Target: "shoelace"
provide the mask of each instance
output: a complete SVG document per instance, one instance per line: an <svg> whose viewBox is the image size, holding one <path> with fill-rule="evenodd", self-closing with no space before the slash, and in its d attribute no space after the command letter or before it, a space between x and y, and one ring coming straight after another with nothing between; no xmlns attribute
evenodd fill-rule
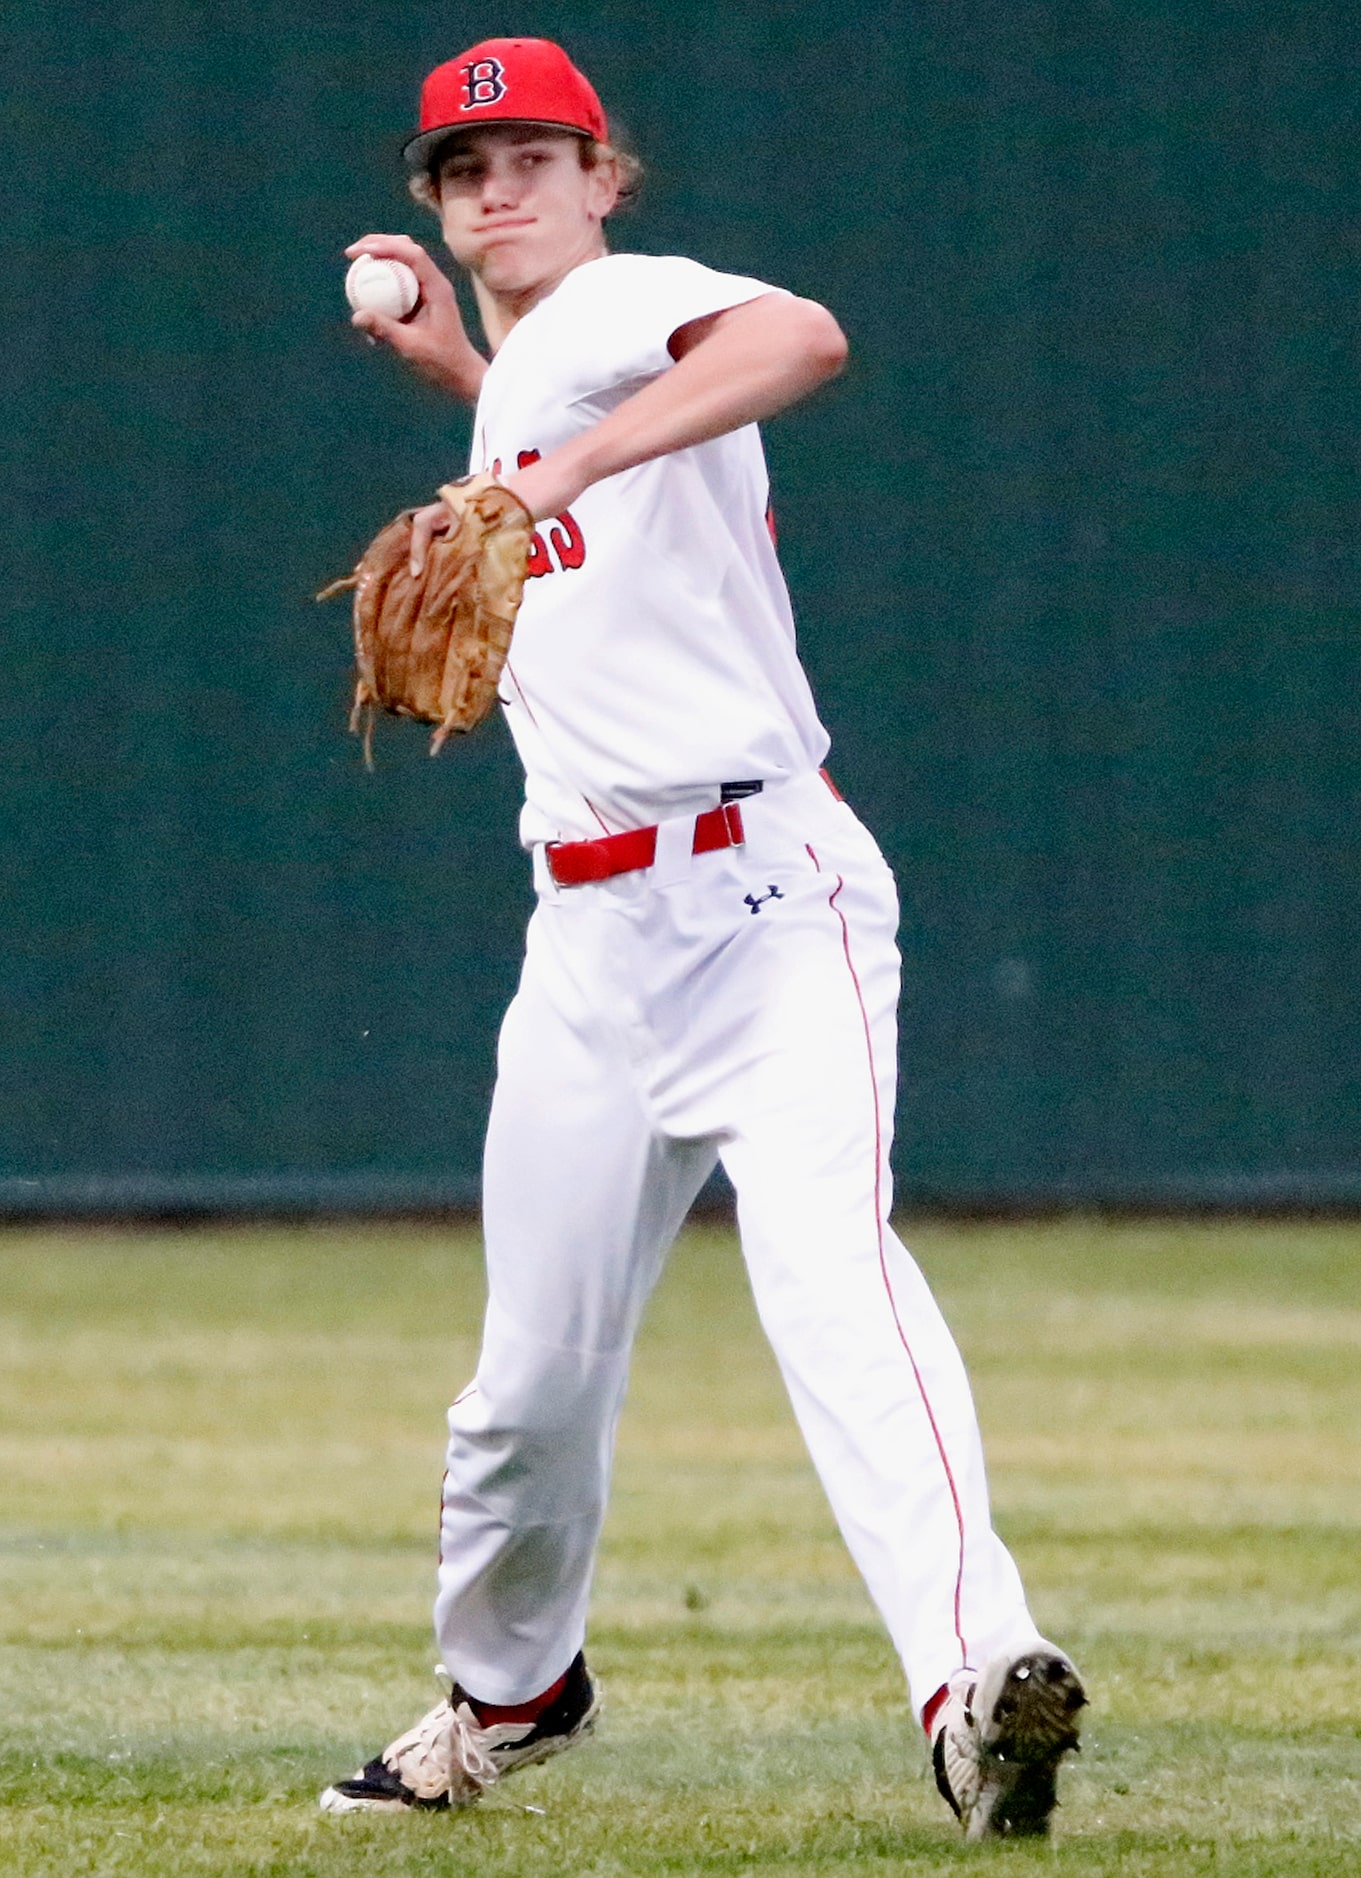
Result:
<svg viewBox="0 0 1361 1878"><path fill-rule="evenodd" d="M429 1712L408 1734L392 1744L385 1759L408 1788L422 1798L433 1798L445 1793L456 1803L476 1798L496 1781L499 1771L487 1747L487 1736L466 1702L454 1708L446 1701Z"/></svg>

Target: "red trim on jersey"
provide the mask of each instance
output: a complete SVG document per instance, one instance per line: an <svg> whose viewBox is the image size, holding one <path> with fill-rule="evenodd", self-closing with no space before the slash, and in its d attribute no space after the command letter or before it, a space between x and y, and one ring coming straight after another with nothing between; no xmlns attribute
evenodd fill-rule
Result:
<svg viewBox="0 0 1361 1878"><path fill-rule="evenodd" d="M861 1016L870 1071L875 1129L875 1206L879 1267L898 1337L908 1358L946 1478L955 1515L959 1540L958 1565L954 1593L954 1629L964 1663L969 1654L962 1630L962 1585L965 1539L963 1513L955 1479L930 1399L901 1319L888 1270L882 1210L879 1202L883 1170L883 1134L872 1035L859 978L853 960L846 917L836 903L846 883L840 874L828 902L841 924L843 949ZM813 847L804 844L818 874L824 872Z"/></svg>

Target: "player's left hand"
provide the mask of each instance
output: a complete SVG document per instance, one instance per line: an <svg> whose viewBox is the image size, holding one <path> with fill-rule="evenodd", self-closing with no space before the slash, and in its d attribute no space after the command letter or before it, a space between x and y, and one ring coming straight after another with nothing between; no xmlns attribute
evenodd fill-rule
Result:
<svg viewBox="0 0 1361 1878"><path fill-rule="evenodd" d="M409 573L413 579L418 578L423 570L430 543L434 536L448 534L453 519L450 508L442 501L416 509L413 513L409 562Z"/></svg>

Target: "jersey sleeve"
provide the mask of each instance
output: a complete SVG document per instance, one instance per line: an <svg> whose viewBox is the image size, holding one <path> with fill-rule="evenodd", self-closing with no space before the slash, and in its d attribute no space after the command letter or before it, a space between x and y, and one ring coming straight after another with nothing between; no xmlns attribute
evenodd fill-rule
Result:
<svg viewBox="0 0 1361 1878"><path fill-rule="evenodd" d="M674 332L691 321L740 305L778 289L757 279L719 272L682 257L615 255L594 268L582 270L581 291L577 297L572 366L573 402L657 376L674 362L667 346Z"/></svg>

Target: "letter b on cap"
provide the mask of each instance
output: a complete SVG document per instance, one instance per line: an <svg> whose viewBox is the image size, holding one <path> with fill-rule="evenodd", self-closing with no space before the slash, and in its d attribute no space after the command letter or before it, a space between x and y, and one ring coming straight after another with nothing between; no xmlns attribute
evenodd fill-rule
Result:
<svg viewBox="0 0 1361 1878"><path fill-rule="evenodd" d="M461 108L467 110L499 103L505 95L504 66L498 58L486 57L471 63L463 68L466 96Z"/></svg>

